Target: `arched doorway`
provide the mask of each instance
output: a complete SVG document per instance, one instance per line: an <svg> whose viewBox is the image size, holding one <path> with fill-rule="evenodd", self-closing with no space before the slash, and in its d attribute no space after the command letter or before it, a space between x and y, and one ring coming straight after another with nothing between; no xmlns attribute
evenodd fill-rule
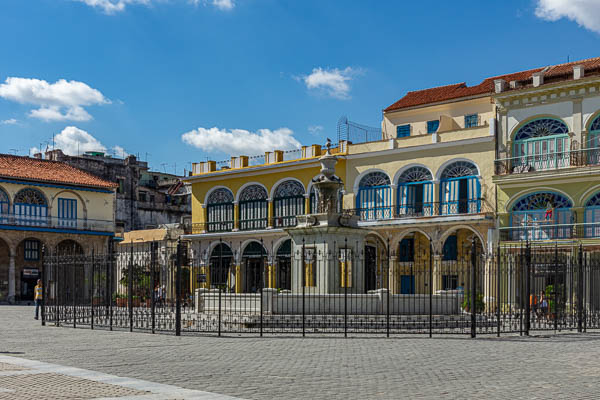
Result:
<svg viewBox="0 0 600 400"><path fill-rule="evenodd" d="M428 293L429 271L431 267L431 247L429 238L424 234L418 231L414 231L404 235L397 245L396 256L397 266L393 278L396 283L395 292L407 295Z"/></svg>
<svg viewBox="0 0 600 400"><path fill-rule="evenodd" d="M48 202L42 192L33 188L26 188L19 191L15 196L13 204L15 217L19 225L38 226L44 226L48 224Z"/></svg>
<svg viewBox="0 0 600 400"><path fill-rule="evenodd" d="M445 215L475 213L481 212L481 188L479 180L477 167L471 162L467 161L456 161L446 167L442 172L440 179L440 192L441 214Z"/></svg>
<svg viewBox="0 0 600 400"><path fill-rule="evenodd" d="M477 290L479 291L482 287L480 264L481 258L484 254L481 240L476 233L469 229L459 228L447 235L442 246L441 264L438 268L438 272L434 284L434 290L447 290L470 291L471 281L473 241L475 240L476 259L478 274Z"/></svg>
<svg viewBox="0 0 600 400"><path fill-rule="evenodd" d="M234 224L234 197L232 192L226 188L217 188L208 196L207 205L207 221L206 230L209 232L224 232L233 230Z"/></svg>
<svg viewBox="0 0 600 400"><path fill-rule="evenodd" d="M251 293L256 293L260 291L260 289L264 287L264 271L265 259L267 255L267 252L260 242L253 241L246 246L243 252L242 261L245 268L244 285L244 292Z"/></svg>
<svg viewBox="0 0 600 400"><path fill-rule="evenodd" d="M385 172L376 171L368 174L360 179L356 201L356 206L359 211L362 220L376 220L390 218L392 217L391 203L391 184L389 176Z"/></svg>
<svg viewBox="0 0 600 400"><path fill-rule="evenodd" d="M276 254L277 270L277 275L276 282L278 288L284 290L291 290L291 238L283 242L279 247Z"/></svg>
<svg viewBox="0 0 600 400"><path fill-rule="evenodd" d="M521 167L531 168L535 170L545 170L569 166L570 156L569 151L569 128L564 122L558 119L545 117L546 118L538 118L527 123L520 128L516 133L514 137L513 154L513 167L523 168Z"/></svg>
<svg viewBox="0 0 600 400"><path fill-rule="evenodd" d="M227 287L230 269L233 258L233 254L230 247L226 243L220 242L211 252L209 263L210 267L210 285L214 288L222 288Z"/></svg>
<svg viewBox="0 0 600 400"><path fill-rule="evenodd" d="M295 226L297 225L296 215L305 215L305 192L304 187L300 182L293 180L288 180L279 184L275 191L273 200L274 216L274 226L277 228Z"/></svg>

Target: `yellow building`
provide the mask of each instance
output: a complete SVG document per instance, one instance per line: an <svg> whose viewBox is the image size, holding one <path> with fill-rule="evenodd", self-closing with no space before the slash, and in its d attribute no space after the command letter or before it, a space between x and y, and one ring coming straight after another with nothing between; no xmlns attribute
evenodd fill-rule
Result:
<svg viewBox="0 0 600 400"><path fill-rule="evenodd" d="M526 71L516 79L504 79L496 81L494 99L499 114L498 147L494 181L498 188L498 212L500 228L500 239L507 243L524 240L560 246L582 245L592 247L600 245L600 182L600 57Z"/></svg>
<svg viewBox="0 0 600 400"><path fill-rule="evenodd" d="M344 181L343 200L344 213L359 215L359 227L369 231L365 247L358 252L364 259L364 287L353 289L365 292L389 285L391 292L409 294L427 291L425 271L434 268L433 290L457 290L468 285L466 273L469 264L472 242L476 241L481 257L491 255L489 244L494 239L495 190L492 180L495 154L496 110L491 98L495 78L490 78L472 88L462 84L411 92L384 110L380 140L361 143L341 141L334 150L339 160L335 173ZM192 240L209 277L206 287L227 285L239 292L251 291L260 285L281 289L290 289L290 241L284 229L296 223L296 215L313 213L316 196L311 182L318 174L320 147L313 145L294 152L273 151L255 165L249 165L247 156L235 157L223 167L212 161L195 164L193 174L186 182L192 186L192 214L194 233L184 238Z"/></svg>
<svg viewBox="0 0 600 400"><path fill-rule="evenodd" d="M0 301L26 301L33 300L33 289L42 272L42 253L78 253L89 252L93 248L102 248L114 234L115 193L116 185L101 179L63 163L26 157L0 155Z"/></svg>

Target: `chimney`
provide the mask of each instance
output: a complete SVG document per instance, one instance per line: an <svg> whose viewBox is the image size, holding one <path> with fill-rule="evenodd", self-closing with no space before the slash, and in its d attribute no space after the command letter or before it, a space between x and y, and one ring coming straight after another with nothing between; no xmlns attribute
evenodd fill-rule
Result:
<svg viewBox="0 0 600 400"><path fill-rule="evenodd" d="M495 93L500 93L506 90L506 81L503 79L497 79L495 80L494 81Z"/></svg>
<svg viewBox="0 0 600 400"><path fill-rule="evenodd" d="M573 77L575 81L584 77L584 66L582 65L575 65L577 66L573 66Z"/></svg>
<svg viewBox="0 0 600 400"><path fill-rule="evenodd" d="M544 81L544 73L545 72L541 71L533 74L533 86L536 87L543 85Z"/></svg>
<svg viewBox="0 0 600 400"><path fill-rule="evenodd" d="M516 89L520 87L519 81L513 80L514 81L510 81L509 85L511 89Z"/></svg>

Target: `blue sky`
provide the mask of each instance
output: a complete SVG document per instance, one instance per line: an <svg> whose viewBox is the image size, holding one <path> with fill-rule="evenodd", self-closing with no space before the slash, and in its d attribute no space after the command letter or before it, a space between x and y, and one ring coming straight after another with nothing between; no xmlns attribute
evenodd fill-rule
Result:
<svg viewBox="0 0 600 400"><path fill-rule="evenodd" d="M156 169L181 172L193 161L228 158L231 153L252 155L273 147L292 147L298 144L324 143L326 137L336 138L337 119L346 114L350 120L373 126L380 126L381 110L403 96L407 91L464 81L474 85L489 76L600 55L600 0L445 1L203 0L2 0L0 6L0 133L3 139L0 152L27 155L32 148L46 148L53 137L67 153L102 148L110 152L138 154Z"/></svg>

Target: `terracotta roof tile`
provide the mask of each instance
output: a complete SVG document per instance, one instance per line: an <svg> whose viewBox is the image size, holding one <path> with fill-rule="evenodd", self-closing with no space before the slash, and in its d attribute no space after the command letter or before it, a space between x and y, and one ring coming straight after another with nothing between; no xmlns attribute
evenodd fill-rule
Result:
<svg viewBox="0 0 600 400"><path fill-rule="evenodd" d="M468 87L465 82L450 85L409 92L399 100L385 109L384 112L393 111L405 108L424 105L456 99L474 96L480 96L494 93L494 80L499 79L503 79L508 82L512 81L516 81L520 82L520 88L525 87L531 84L532 76L535 72L544 71L545 81L551 82L572 79L572 68L576 65L583 65L586 76L590 73L600 73L600 57L598 57L545 67L541 67L524 71L491 77L484 79L480 84Z"/></svg>
<svg viewBox="0 0 600 400"><path fill-rule="evenodd" d="M66 163L12 155L0 154L0 177L52 183L112 189L117 187L117 184L104 180L89 173L71 166Z"/></svg>

